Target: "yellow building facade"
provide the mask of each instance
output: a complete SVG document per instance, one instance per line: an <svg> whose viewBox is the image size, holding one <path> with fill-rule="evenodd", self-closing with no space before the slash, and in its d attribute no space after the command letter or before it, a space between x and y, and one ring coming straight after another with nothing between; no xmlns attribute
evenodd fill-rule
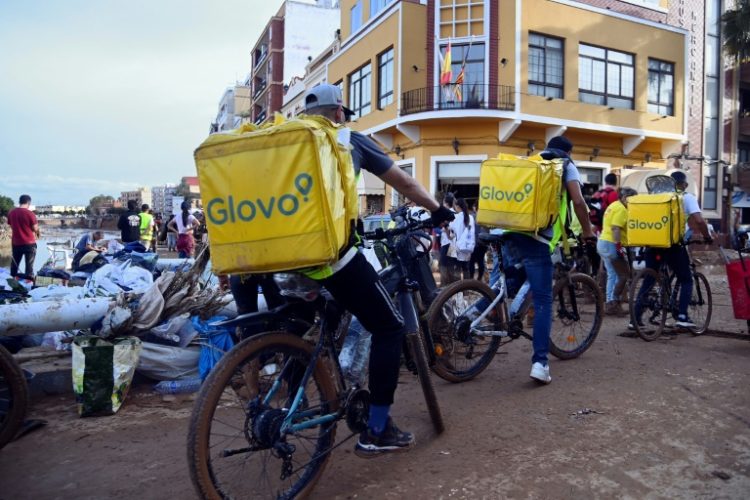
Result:
<svg viewBox="0 0 750 500"><path fill-rule="evenodd" d="M471 201L477 197L480 161L501 153L524 155L540 151L551 137L564 134L574 143L573 157L581 172L585 190L590 193L603 184L603 175L626 168L664 167L669 156L680 152L687 136L687 31L664 24L567 0L341 0L341 46L328 63L327 81L341 86L346 104L356 112L353 127L375 138L400 166L433 193L451 191ZM399 201L397 193L386 192L386 207ZM653 2L652 9L665 9L664 2Z"/></svg>

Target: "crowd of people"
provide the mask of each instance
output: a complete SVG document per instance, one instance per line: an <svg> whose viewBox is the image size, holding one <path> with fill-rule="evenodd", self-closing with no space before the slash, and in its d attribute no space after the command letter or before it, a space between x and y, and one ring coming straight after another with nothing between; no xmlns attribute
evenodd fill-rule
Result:
<svg viewBox="0 0 750 500"><path fill-rule="evenodd" d="M147 251L156 252L158 242L166 243L168 252L178 252L179 258L188 258L194 256L197 241L202 242L205 231L205 227L197 215L191 212L192 208L190 201L183 201L181 205L181 212L170 216L168 220L164 221L160 214L154 214L148 204L142 204L139 212L137 201L130 200L127 207L127 211L121 215L118 221L118 228L121 232L121 242L125 245L138 242Z"/></svg>
<svg viewBox="0 0 750 500"><path fill-rule="evenodd" d="M94 255L103 253L112 248L144 252L157 252L157 243L165 243L169 252L177 252L179 258L189 258L195 255L197 244L204 244L206 240L206 232L200 211L193 213L191 203L185 200L181 205L181 212L164 221L161 214L155 214L148 204L138 206L138 202L131 200L127 204L127 209L118 219L117 228L120 232L120 238L112 241L106 247L103 240L104 236L103 231L95 231L83 234L76 243L72 263L72 270L76 272L83 263L87 263ZM19 197L19 205L8 213L8 223L11 228L11 247L12 251L10 273L15 278L34 279L37 248L37 240L41 235L37 217L31 209L31 196L24 194Z"/></svg>

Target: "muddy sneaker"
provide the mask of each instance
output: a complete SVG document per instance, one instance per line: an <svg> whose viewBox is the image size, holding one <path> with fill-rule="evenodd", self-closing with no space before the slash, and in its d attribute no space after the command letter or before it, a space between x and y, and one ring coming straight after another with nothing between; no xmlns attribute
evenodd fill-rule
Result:
<svg viewBox="0 0 750 500"><path fill-rule="evenodd" d="M384 431L379 435L375 435L368 429L360 434L359 439L355 447L355 454L362 458L374 458L383 454L408 451L415 443L415 439L413 434L399 430L389 416Z"/></svg>
<svg viewBox="0 0 750 500"><path fill-rule="evenodd" d="M539 382L544 384L548 384L551 382L551 378L548 365L543 365L539 362L533 363L530 375L531 378Z"/></svg>
<svg viewBox="0 0 750 500"><path fill-rule="evenodd" d="M674 324L679 327L692 328L696 326L694 322L686 315L678 315L677 319Z"/></svg>

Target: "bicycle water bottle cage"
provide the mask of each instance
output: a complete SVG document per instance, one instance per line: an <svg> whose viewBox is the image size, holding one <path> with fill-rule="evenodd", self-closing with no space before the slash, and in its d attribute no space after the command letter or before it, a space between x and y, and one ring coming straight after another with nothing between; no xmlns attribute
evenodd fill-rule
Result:
<svg viewBox="0 0 750 500"><path fill-rule="evenodd" d="M274 275L274 280L280 289L280 293L284 296L300 299L309 302L316 300L320 294L322 286L319 283L299 273L278 273Z"/></svg>

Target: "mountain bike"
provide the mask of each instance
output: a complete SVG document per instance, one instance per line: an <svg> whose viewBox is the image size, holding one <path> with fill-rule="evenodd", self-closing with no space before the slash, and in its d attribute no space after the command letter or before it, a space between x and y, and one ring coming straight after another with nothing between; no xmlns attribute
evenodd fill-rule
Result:
<svg viewBox="0 0 750 500"><path fill-rule="evenodd" d="M433 312L429 316L429 331L437 338L449 337L460 339L468 346L473 342L489 341L489 347L485 356L490 359L501 345L521 337L531 340L532 335L524 331L524 320L532 307L532 299L526 282L514 297L512 311L508 308L509 294L505 267L501 264L500 277L491 289L486 283L473 280L466 280L452 284L444 290L431 306ZM562 257L556 259L554 272L552 322L550 352L559 359L571 359L580 356L592 345L600 329L603 315L603 295L592 277L576 272L575 259ZM503 236L490 234L479 237L495 247L502 264Z"/></svg>
<svg viewBox="0 0 750 500"><path fill-rule="evenodd" d="M454 383L464 382L472 379L481 373L491 362L499 345L499 339L490 337L485 338L466 336L462 332L445 328L443 324L430 319L440 313L440 306L433 305L445 303L446 290L438 288L431 270L430 261L430 236L422 230L425 224L418 219L426 214L410 211L405 207L400 207L393 213L398 225L398 231L386 230L378 230L364 234L365 238L375 240L381 249L385 262L405 262L408 276L414 288L413 296L421 327L419 332L425 349L429 366L436 375L445 380ZM379 272L381 279L391 294L399 280L398 267L390 264ZM475 280L463 281L465 290L477 292L482 290Z"/></svg>
<svg viewBox="0 0 750 500"><path fill-rule="evenodd" d="M26 380L23 372L11 355L4 347L0 345L0 449L15 437L24 420L28 405L29 398Z"/></svg>
<svg viewBox="0 0 750 500"><path fill-rule="evenodd" d="M197 492L203 498L224 498L244 496L291 498L309 493L319 478L332 451L366 429L369 412L369 391L346 381L338 359L342 322L347 322L349 316L318 283L295 273L276 275L275 279L287 296L314 304L316 312L314 323L307 323L301 318L294 318L290 329L259 334L243 340L220 360L203 384L191 416L188 437L188 461L191 478ZM414 300L418 294L417 285L410 279L406 263L393 251L384 284L395 296L395 303L406 324L403 352L407 368L418 376L435 431L441 433L444 427L419 332L419 323ZM414 228L404 227L369 234L374 238L396 238ZM351 434L338 442L334 439L339 420L345 420ZM282 314L282 309L258 315Z"/></svg>
<svg viewBox="0 0 750 500"><path fill-rule="evenodd" d="M667 326L667 316L671 315L676 321L679 311L679 299L680 287L675 274L661 255L657 253L658 270L646 268L639 271L632 281L629 292L630 299L630 312L631 322L637 334L646 341L651 341L660 337ZM694 335L700 335L708 329L712 313L712 294L707 278L697 270L698 261L688 252L690 259L690 268L693 280L693 289L688 308L688 315L694 322L696 326L687 329ZM644 279L648 278L653 281L653 285L642 291ZM642 317L638 318L636 309L640 303ZM688 245L703 242L697 241L693 241L683 244Z"/></svg>

